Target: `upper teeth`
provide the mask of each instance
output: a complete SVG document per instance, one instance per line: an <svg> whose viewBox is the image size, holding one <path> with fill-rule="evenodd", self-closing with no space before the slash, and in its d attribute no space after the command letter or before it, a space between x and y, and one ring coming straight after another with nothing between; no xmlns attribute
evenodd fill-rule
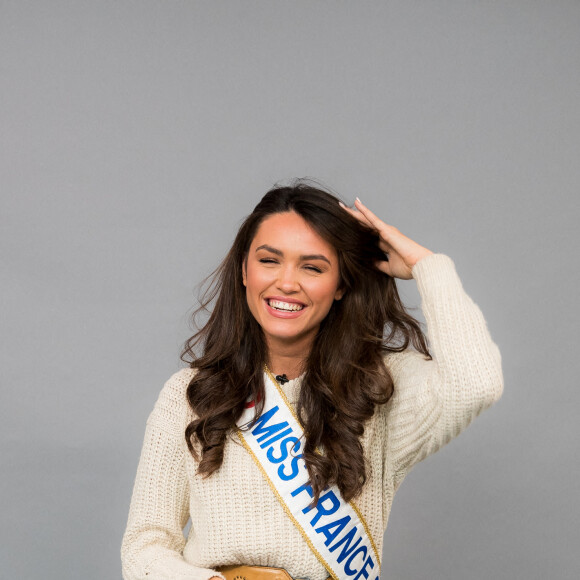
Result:
<svg viewBox="0 0 580 580"><path fill-rule="evenodd" d="M295 303L289 303L281 301L275 300L269 300L269 305L274 308L284 310L293 311L297 311L303 309L303 305Z"/></svg>

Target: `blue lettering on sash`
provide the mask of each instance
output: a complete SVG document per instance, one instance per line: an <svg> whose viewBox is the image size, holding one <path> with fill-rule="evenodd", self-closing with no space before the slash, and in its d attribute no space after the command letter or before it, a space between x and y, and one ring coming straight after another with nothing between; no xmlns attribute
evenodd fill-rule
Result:
<svg viewBox="0 0 580 580"><path fill-rule="evenodd" d="M350 545L353 539L356 534L357 530L356 526L355 526L345 534L342 539L336 542L333 546L329 548L329 551L332 552L338 548L341 544L345 543L340 555L337 559L338 563L341 563L343 559L349 555L358 545L362 539L360 536L352 548Z"/></svg>
<svg viewBox="0 0 580 580"><path fill-rule="evenodd" d="M366 560L358 573L355 577L354 580L359 580L362 574L363 577L368 579L369 573L366 569L369 564L371 568L374 568L374 562L371 556L368 556ZM378 580L378 576L377 579Z"/></svg>
<svg viewBox="0 0 580 580"><path fill-rule="evenodd" d="M342 532L351 519L350 514L340 519L319 527L315 531L318 533L322 533L327 538L324 543L328 547L332 541ZM333 532L330 531L335 528L338 528Z"/></svg>
<svg viewBox="0 0 580 580"><path fill-rule="evenodd" d="M331 553L344 544L341 551L336 560L340 564L344 559L348 558L344 565L345 572L352 577L358 570L353 570L351 566L355 556L360 553L364 553L363 558L367 555L368 549L365 545L359 546L363 538L359 536L355 543L354 540L358 530L355 524L340 540L335 542L333 546L328 549ZM310 521L310 525L314 527L321 517L333 514L340 508L340 500L332 490L329 490L319 498L319 500L315 507L317 512L313 519ZM351 520L351 516L348 515L315 529L316 533L321 533L326 537L325 544L328 547L345 528ZM292 497L295 497L305 490L312 499L313 491L311 485L306 482L291 492ZM369 564L365 563L361 571L365 578L369 578L365 566L375 567L372 558ZM307 506L301 511L306 514L313 508ZM331 505L325 505L325 502L331 501Z"/></svg>
<svg viewBox="0 0 580 580"><path fill-rule="evenodd" d="M315 526L321 516L326 515L330 515L338 510L340 506L340 502L332 490L331 490L326 493L320 497L315 507L317 513L314 517L310 522L310 526ZM328 508L324 507L324 502L328 500L333 504ZM306 513L312 509L308 506L303 509L303 513Z"/></svg>
<svg viewBox="0 0 580 580"><path fill-rule="evenodd" d="M270 446L271 445L283 437L292 433L292 428L289 427L289 428L275 435L271 438L261 443L260 446L263 449Z"/></svg>
<svg viewBox="0 0 580 580"><path fill-rule="evenodd" d="M279 411L279 407L276 406L271 409L259 417L251 431L253 435L257 438L257 442L259 443L279 432L280 430L289 426L288 422L285 421L274 425L265 426L271 418Z"/></svg>
<svg viewBox="0 0 580 580"><path fill-rule="evenodd" d="M307 491L311 498L313 498L313 492L312 488L308 483L304 483L296 489L290 493L294 497L303 491Z"/></svg>
<svg viewBox="0 0 580 580"><path fill-rule="evenodd" d="M291 480L298 475L299 469L299 461L302 457L302 453L300 455L293 457L291 461L291 472L287 475L284 470L285 465L282 463L278 469L278 475L282 480L287 481ZM307 467L303 464L305 469Z"/></svg>
<svg viewBox="0 0 580 580"><path fill-rule="evenodd" d="M353 575L357 573L357 570L353 570L351 567L351 564L355 557L359 553L364 552L362 557L363 561L366 556L368 551L367 547L364 545L356 549L350 556L346 562L344 566L345 573L349 575Z"/></svg>
<svg viewBox="0 0 580 580"><path fill-rule="evenodd" d="M348 557L344 565L344 570L347 575L352 576L358 573L357 578L362 574L366 578L368 578L368 573L365 568L370 564L370 568L374 568L374 561L370 555L368 561L364 561L368 553L368 549L366 545L359 546L363 537L359 537L352 547L351 544L357 532L356 526L354 526L339 540L328 550L332 552L338 548L341 544L345 544L342 549L340 554L337 558L337 562L341 563L344 559ZM358 571L352 568L352 563L355 557L361 553L364 563L360 571Z"/></svg>
<svg viewBox="0 0 580 580"><path fill-rule="evenodd" d="M274 447L270 447L267 452L267 456L268 460L272 463L279 463L283 461L287 458L289 453L288 448L288 442L294 442L294 445L291 450L295 453L299 450L301 445L300 441L297 437L293 437L288 437L281 441L279 449L280 451L280 455L275 457L274 452Z"/></svg>

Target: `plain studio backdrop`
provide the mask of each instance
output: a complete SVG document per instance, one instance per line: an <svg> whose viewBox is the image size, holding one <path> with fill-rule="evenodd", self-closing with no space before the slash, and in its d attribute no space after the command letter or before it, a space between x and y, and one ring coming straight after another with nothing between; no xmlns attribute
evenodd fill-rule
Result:
<svg viewBox="0 0 580 580"><path fill-rule="evenodd" d="M1 476L0 577L27 580L120 580L120 549L146 421L164 381L182 365L177 354L191 331L187 321L196 300L196 285L221 261L242 219L275 182L306 176L316 177L351 203L357 195L383 219L420 243L453 259L465 290L480 307L503 358L504 398L444 449L413 469L396 496L385 540L382 580L572 579L580 577L579 488L578 222L580 170L580 2L572 1L453 2L449 1L348 2L314 1L0 1L2 337L0 427ZM398 282L403 298L422 321L415 281Z"/></svg>

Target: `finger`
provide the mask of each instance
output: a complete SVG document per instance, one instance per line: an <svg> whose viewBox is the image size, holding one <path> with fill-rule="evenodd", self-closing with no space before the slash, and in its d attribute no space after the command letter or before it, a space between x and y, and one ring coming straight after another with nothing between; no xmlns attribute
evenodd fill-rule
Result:
<svg viewBox="0 0 580 580"><path fill-rule="evenodd" d="M341 202L338 204L352 216L365 225L374 229L376 227L368 220L364 214L357 210L348 207Z"/></svg>
<svg viewBox="0 0 580 580"><path fill-rule="evenodd" d="M376 228L360 211L352 209L343 204L340 200L338 204L361 223L370 228L376 231ZM380 237L379 242L379 247L386 254L394 248L387 241ZM388 256L387 259L388 262Z"/></svg>
<svg viewBox="0 0 580 580"><path fill-rule="evenodd" d="M377 227L372 223L371 223L367 217L358 210L349 208L339 201L339 205L344 209L351 215L356 218L359 222L368 227L376 231L377 231ZM392 250L392 246L381 236L379 242L379 247L386 253ZM384 228L390 227L383 223Z"/></svg>
<svg viewBox="0 0 580 580"><path fill-rule="evenodd" d="M374 228L379 229L385 226L385 222L384 222L362 203L362 201L357 197L355 201L355 207L366 217L368 221Z"/></svg>

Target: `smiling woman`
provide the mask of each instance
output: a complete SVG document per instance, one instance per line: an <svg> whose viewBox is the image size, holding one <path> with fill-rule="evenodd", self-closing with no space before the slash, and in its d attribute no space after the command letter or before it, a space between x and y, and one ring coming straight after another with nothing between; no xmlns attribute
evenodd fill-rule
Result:
<svg viewBox="0 0 580 580"><path fill-rule="evenodd" d="M268 360L269 367L277 374L284 374L293 379L301 372L321 323L326 317L334 301L340 299L344 293L341 283L337 253L331 244L326 241L296 212L283 212L264 219L255 235L243 267L243 279L249 309L263 331L269 355Z"/></svg>
<svg viewBox="0 0 580 580"><path fill-rule="evenodd" d="M230 251L215 274L197 313L213 308L208 322L183 346L182 359L190 365L168 379L149 418L122 548L123 572L125 580L165 579L202 580L240 576L250 580L301 578L342 580L379 577L383 537L395 492L410 468L459 434L481 412L500 397L503 387L500 353L489 334L481 312L464 291L451 259L425 248L381 220L357 199L354 210L344 207L335 196L302 180L290 186L270 189L243 223ZM427 338L400 300L395 279L416 279L429 332ZM192 521L187 542L181 532L190 516Z"/></svg>

